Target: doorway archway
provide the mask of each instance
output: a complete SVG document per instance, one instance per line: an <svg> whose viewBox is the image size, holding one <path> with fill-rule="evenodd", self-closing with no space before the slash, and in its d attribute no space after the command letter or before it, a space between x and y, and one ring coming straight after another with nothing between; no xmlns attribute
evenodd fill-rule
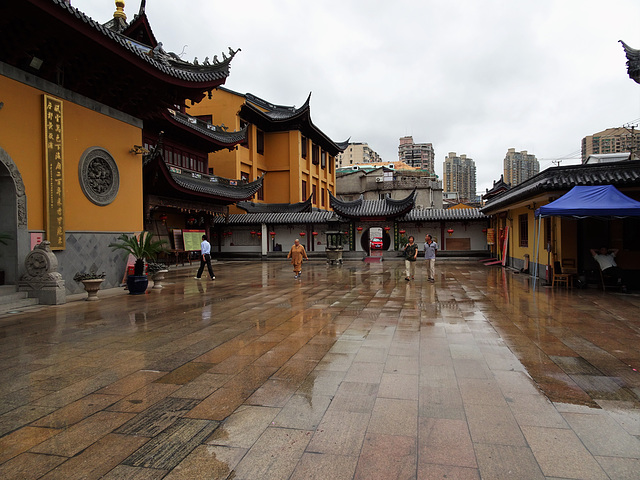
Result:
<svg viewBox="0 0 640 480"><path fill-rule="evenodd" d="M30 249L29 235L27 228L27 210L25 188L20 172L14 162L5 150L0 146L0 216L3 220L3 224L0 228L0 233L4 234L4 244L0 245L0 270L4 272L4 284L16 284L22 274L23 267L20 260L25 258Z"/></svg>
<svg viewBox="0 0 640 480"><path fill-rule="evenodd" d="M391 236L381 227L373 226L366 229L361 236L360 240L362 249L366 252L369 257L371 254L371 233L372 229L378 228L380 235L382 239L382 247L381 251L387 251L391 244Z"/></svg>

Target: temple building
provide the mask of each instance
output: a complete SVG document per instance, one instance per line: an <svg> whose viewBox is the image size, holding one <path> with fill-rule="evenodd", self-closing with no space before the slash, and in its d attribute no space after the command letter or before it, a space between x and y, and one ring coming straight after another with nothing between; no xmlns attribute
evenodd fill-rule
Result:
<svg viewBox="0 0 640 480"><path fill-rule="evenodd" d="M481 211L490 217L489 244L492 254L504 260L506 265L519 269L525 268L530 262L532 273L534 264L538 264L538 274L543 280L547 271L553 271L555 264L570 260L577 272L589 283L599 283L597 267L589 250L604 247L619 249L616 260L626 270L640 271L640 222L637 217L620 218L615 216L602 217L585 214L579 217L559 216L548 216L540 223L536 222L535 211L565 195L575 186L613 186L632 199L640 201L640 160L627 160L610 163L597 163L552 167L514 187L509 186L502 178L484 196L486 202Z"/></svg>
<svg viewBox="0 0 640 480"><path fill-rule="evenodd" d="M120 284L127 261L107 247L121 232L138 233L161 218L185 229L191 222L200 228L213 223L214 215L226 213L228 204L251 198L261 188L261 178L251 182L214 176L207 159L210 153L246 142L246 130L232 131L186 115L185 102L199 102L227 80L234 50L221 61L190 63L165 50L153 34L142 3L137 15L128 23L122 1L117 1L113 19L102 25L62 0L27 0L0 4L0 28L4 34L0 47L0 189L1 234L8 239L0 257L0 268L8 285L22 282L31 295L44 282L57 292L43 301L61 304L65 295L83 289L71 279L76 272L105 271L104 288ZM31 249L45 239L44 248L55 252L44 262L24 262Z"/></svg>
<svg viewBox="0 0 640 480"><path fill-rule="evenodd" d="M215 152L209 155L209 166L215 174L231 178L238 178L251 182L264 176L263 188L258 191L253 199L255 203L282 204L295 204L311 198L312 207L321 210L329 210L329 194L335 194L335 156L346 148L347 144L334 142L311 121L310 110L310 95L300 107L275 105L249 93L243 94L221 87L212 92L211 96L190 107L188 113L235 130L247 129L247 139L234 149ZM243 211L234 207L230 212L239 213Z"/></svg>

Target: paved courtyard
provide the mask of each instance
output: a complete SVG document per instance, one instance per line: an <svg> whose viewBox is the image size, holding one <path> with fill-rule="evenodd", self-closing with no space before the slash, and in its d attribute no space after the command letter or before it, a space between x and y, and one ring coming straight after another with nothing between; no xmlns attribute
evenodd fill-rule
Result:
<svg viewBox="0 0 640 480"><path fill-rule="evenodd" d="M355 262L331 268L318 261L305 264L301 280L295 280L286 262L221 262L214 264L217 281L194 280L195 267L172 271L162 290L149 290L145 296L129 296L119 289L101 292L101 302L77 301L0 317L0 479L8 479L408 479L640 479L640 296L605 293L595 290L555 290L531 285L528 277L474 262L442 260L438 262L436 283L427 283L420 263L415 282L405 282L401 262L370 264Z"/></svg>

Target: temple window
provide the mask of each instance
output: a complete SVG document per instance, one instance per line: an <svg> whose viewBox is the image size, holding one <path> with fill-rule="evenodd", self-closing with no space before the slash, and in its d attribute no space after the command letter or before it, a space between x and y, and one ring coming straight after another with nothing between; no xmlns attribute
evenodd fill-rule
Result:
<svg viewBox="0 0 640 480"><path fill-rule="evenodd" d="M304 160L305 159L307 158L308 140L305 136L302 136L301 139L301 156Z"/></svg>
<svg viewBox="0 0 640 480"><path fill-rule="evenodd" d="M257 153L263 155L264 153L264 132L258 129L257 128L256 135L256 149Z"/></svg>
<svg viewBox="0 0 640 480"><path fill-rule="evenodd" d="M520 244L519 242L520 247L528 247L528 214L519 215L520 239L519 238Z"/></svg>

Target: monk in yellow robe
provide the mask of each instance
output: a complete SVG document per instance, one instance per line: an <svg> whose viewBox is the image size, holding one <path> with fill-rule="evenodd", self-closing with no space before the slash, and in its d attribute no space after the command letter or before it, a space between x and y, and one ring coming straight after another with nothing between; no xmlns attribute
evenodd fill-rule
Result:
<svg viewBox="0 0 640 480"><path fill-rule="evenodd" d="M303 259L308 260L307 254L303 245L301 245L299 239L295 239L294 244L291 248L286 258L290 258L293 266L294 278L299 278L301 275L301 268Z"/></svg>

